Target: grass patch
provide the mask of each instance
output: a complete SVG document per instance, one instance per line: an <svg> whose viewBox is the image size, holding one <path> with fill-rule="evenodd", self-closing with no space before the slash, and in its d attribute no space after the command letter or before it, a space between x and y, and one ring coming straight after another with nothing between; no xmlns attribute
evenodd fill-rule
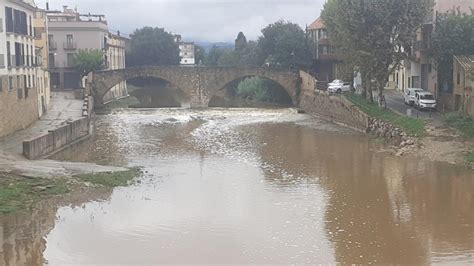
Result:
<svg viewBox="0 0 474 266"><path fill-rule="evenodd" d="M49 179L25 177L11 174L0 173L0 214L5 214L29 208L35 203L41 200L54 195L60 195L69 193L70 191L65 180L61 179Z"/></svg>
<svg viewBox="0 0 474 266"><path fill-rule="evenodd" d="M120 172L112 172L96 173L79 175L75 177L81 180L92 184L99 185L107 187L114 187L125 186L129 184L129 182L139 176L141 173L140 169L136 168L129 169L131 170Z"/></svg>
<svg viewBox="0 0 474 266"><path fill-rule="evenodd" d="M396 113L389 109L380 109L377 103L372 103L367 102L365 98L353 94L349 94L345 96L355 105L368 115L372 117L381 119L387 122L404 130L408 134L415 136L423 136L425 133L425 123L424 121L400 115Z"/></svg>
<svg viewBox="0 0 474 266"><path fill-rule="evenodd" d="M470 164L474 164L474 151L472 152L471 152L465 155L465 157L464 157L466 162Z"/></svg>
<svg viewBox="0 0 474 266"><path fill-rule="evenodd" d="M448 125L461 131L464 136L469 138L474 139L474 121L472 118L457 112L452 112L454 113L449 113L445 115L445 120Z"/></svg>

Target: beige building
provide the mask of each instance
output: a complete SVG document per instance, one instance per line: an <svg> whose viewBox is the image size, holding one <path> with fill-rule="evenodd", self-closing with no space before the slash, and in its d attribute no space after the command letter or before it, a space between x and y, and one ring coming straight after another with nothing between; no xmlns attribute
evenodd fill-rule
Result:
<svg viewBox="0 0 474 266"><path fill-rule="evenodd" d="M120 31L116 34L109 33L107 43L107 47L106 62L108 62L107 69L122 69L126 67L125 54L127 44L129 39L120 35ZM127 83L124 81L118 84L108 91L104 97L104 104L110 101L128 96Z"/></svg>
<svg viewBox="0 0 474 266"><path fill-rule="evenodd" d="M441 13L445 13L450 11L459 10L462 12L470 12L470 8L474 8L474 0L436 0L431 14L426 18L424 23L417 33L417 39L414 46L413 60L405 60L397 71L390 76L389 83L389 87L402 91L408 88L421 88L436 95L441 91L449 90L452 88L445 88L447 85L438 84L438 75L436 70L433 65L433 61L430 55L432 51L432 36L435 30L435 24L437 16Z"/></svg>
<svg viewBox="0 0 474 266"><path fill-rule="evenodd" d="M38 95L38 111L40 116L47 112L50 102L50 74L48 70L48 59L49 53L48 36L48 32L46 12L43 10L37 9L34 16L33 21L34 32L35 38L35 60L34 60L36 67L36 80Z"/></svg>
<svg viewBox="0 0 474 266"><path fill-rule="evenodd" d="M42 88L37 82L48 75L44 69L38 66L36 51L36 47L38 44L35 39L35 31L33 22L35 17L36 7L33 0L0 0L0 92L0 137L5 136L19 130L26 128L39 118L40 115L46 111L48 106L46 98L41 102L42 97L48 97L49 93L46 88Z"/></svg>
<svg viewBox="0 0 474 266"><path fill-rule="evenodd" d="M453 93L452 105L452 109L456 111L460 111L473 117L474 117L474 55L462 55L460 56L455 56L453 66L453 82L454 86Z"/></svg>

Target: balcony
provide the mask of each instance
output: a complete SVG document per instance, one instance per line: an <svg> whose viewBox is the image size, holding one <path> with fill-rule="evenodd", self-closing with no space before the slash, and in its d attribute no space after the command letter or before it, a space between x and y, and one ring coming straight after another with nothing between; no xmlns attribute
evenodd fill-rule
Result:
<svg viewBox="0 0 474 266"><path fill-rule="evenodd" d="M75 42L67 42L63 43L63 46L64 50L76 50L77 48L77 43Z"/></svg>
<svg viewBox="0 0 474 266"><path fill-rule="evenodd" d="M53 50L57 50L57 42L51 41L49 43L49 50L51 51Z"/></svg>

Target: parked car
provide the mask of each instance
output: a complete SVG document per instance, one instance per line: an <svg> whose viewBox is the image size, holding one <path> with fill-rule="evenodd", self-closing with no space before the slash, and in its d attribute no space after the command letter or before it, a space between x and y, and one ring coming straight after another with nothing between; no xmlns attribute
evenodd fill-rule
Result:
<svg viewBox="0 0 474 266"><path fill-rule="evenodd" d="M423 91L421 92L417 92L415 95L415 108L416 108L420 110L427 109L436 109L437 105L434 95L428 92Z"/></svg>
<svg viewBox="0 0 474 266"><path fill-rule="evenodd" d="M328 84L328 92L335 93L340 93L347 92L351 90L351 86L349 82L344 82L341 80L337 80L337 79L332 82Z"/></svg>
<svg viewBox="0 0 474 266"><path fill-rule="evenodd" d="M417 92L423 92L423 89L419 88L407 88L404 93L404 101L406 105L408 105L413 106L415 102L415 96Z"/></svg>

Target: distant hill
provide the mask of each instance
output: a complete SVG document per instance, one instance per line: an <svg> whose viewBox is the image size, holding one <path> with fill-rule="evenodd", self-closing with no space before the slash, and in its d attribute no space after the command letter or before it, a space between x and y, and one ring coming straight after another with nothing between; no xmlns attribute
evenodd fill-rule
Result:
<svg viewBox="0 0 474 266"><path fill-rule="evenodd" d="M199 42L194 42L198 45L202 47L207 51L208 51L214 46L218 46L216 47L223 48L234 49L234 43L218 42L212 43L214 42L201 42L197 41Z"/></svg>

